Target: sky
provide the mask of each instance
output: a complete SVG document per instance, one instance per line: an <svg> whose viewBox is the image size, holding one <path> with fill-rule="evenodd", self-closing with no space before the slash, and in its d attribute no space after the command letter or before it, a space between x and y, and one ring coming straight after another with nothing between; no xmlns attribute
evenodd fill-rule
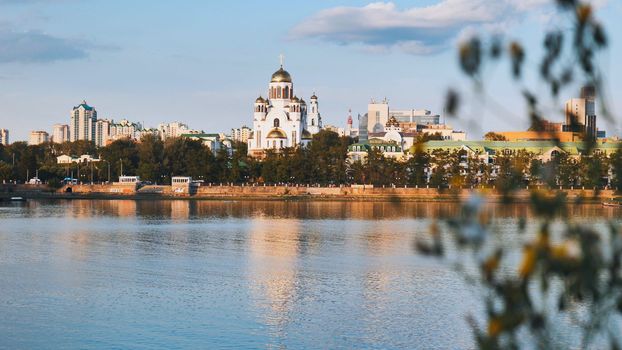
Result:
<svg viewBox="0 0 622 350"><path fill-rule="evenodd" d="M471 140L488 131L522 130L528 126L520 85L510 78L510 68L504 64L486 67L484 90L476 90L460 71L457 59L457 43L474 34L488 35L503 33L504 37L521 40L526 46L528 71L537 71L544 30L560 27L549 0L421 0L382 2L334 0L315 1L91 0L0 0L0 128L10 129L12 141L27 140L30 130L51 130L54 123L68 123L70 109L84 100L97 109L100 118L127 119L153 127L162 122L183 121L192 128L213 132L229 132L231 128L252 124L253 101L261 94L265 97L271 74L279 68L279 54L285 56L285 68L291 73L297 95L307 99L316 92L324 124L344 126L350 108L355 116L365 113L370 100L387 98L392 109L428 109L441 115L447 90L451 88L461 92L463 104L457 117L446 120L455 127L467 131ZM615 113L622 105L622 68L618 63L622 53L622 28L622 0L594 0L596 16L608 32L609 48L599 59L606 72L607 93ZM548 118L561 122L563 101L549 101ZM546 96L546 89L536 84L535 74L526 74L525 84L534 87L539 96ZM617 126L598 122L611 134L621 134ZM576 96L576 89L562 90L561 100Z"/></svg>

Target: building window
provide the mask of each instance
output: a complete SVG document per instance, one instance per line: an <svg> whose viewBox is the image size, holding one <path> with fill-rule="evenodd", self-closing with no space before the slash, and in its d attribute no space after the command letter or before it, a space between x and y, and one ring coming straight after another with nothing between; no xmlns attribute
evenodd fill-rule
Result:
<svg viewBox="0 0 622 350"><path fill-rule="evenodd" d="M315 121L313 118L311 121L311 125L314 126L315 125Z"/></svg>
<svg viewBox="0 0 622 350"><path fill-rule="evenodd" d="M283 148L283 140L280 140L280 148Z"/></svg>
<svg viewBox="0 0 622 350"><path fill-rule="evenodd" d="M280 126L280 122L278 118L274 119L273 123L274 127L278 127Z"/></svg>
<svg viewBox="0 0 622 350"><path fill-rule="evenodd" d="M287 85L284 90L284 98L287 98L285 99L289 98L289 88Z"/></svg>
<svg viewBox="0 0 622 350"><path fill-rule="evenodd" d="M277 87L277 98L281 98L281 87Z"/></svg>

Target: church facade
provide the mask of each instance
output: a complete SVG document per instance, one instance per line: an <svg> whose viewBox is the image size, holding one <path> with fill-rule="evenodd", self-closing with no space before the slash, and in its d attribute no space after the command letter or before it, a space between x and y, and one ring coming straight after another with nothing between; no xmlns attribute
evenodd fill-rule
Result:
<svg viewBox="0 0 622 350"><path fill-rule="evenodd" d="M272 75L268 90L267 99L261 96L256 99L254 105L253 130L248 140L248 154L254 156L263 156L266 150L271 149L278 152L281 148L305 146L312 140L312 135L320 131L322 127L322 122L318 104L318 99L316 95L311 96L309 103L295 95L291 76L285 69L284 71L282 63L280 68Z"/></svg>

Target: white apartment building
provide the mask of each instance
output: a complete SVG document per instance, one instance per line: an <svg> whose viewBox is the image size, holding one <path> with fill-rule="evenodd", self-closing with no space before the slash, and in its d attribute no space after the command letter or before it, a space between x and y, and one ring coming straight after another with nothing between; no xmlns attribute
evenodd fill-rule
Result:
<svg viewBox="0 0 622 350"><path fill-rule="evenodd" d="M392 110L389 106L388 102L385 98L382 102L376 102L373 98L368 107L367 129L369 133L376 133L386 131L384 127L391 118L394 118L399 124L424 125L435 125L440 124L440 115L436 114L432 114L430 110L422 109Z"/></svg>
<svg viewBox="0 0 622 350"><path fill-rule="evenodd" d="M346 135L345 130L346 129L342 128L332 125L328 125L328 124L323 127L325 129L323 130L331 131L337 133L340 137Z"/></svg>
<svg viewBox="0 0 622 350"><path fill-rule="evenodd" d="M9 139L9 130L7 129L0 129L0 144L4 145L8 145L10 144Z"/></svg>
<svg viewBox="0 0 622 350"><path fill-rule="evenodd" d="M235 128L231 130L231 138L233 141L246 143L250 136L251 136L252 130L252 129L246 126L242 126L241 128Z"/></svg>
<svg viewBox="0 0 622 350"><path fill-rule="evenodd" d="M45 131L31 131L29 140L28 144L31 145L38 145L43 143L48 142L49 134Z"/></svg>
<svg viewBox="0 0 622 350"><path fill-rule="evenodd" d="M55 143L62 143L70 141L70 132L69 125L63 124L54 124L53 126L52 137L51 141Z"/></svg>
<svg viewBox="0 0 622 350"><path fill-rule="evenodd" d="M119 123L112 123L110 127L110 138L113 140L124 139L137 139L137 136L142 129L142 125L139 123L130 122L130 121L126 119L122 119Z"/></svg>
<svg viewBox="0 0 622 350"><path fill-rule="evenodd" d="M428 135L440 135L443 140L458 141L466 141L466 134L464 131L454 130L450 125L444 124L433 124L429 125L426 125L420 128L418 126L417 131L420 133Z"/></svg>
<svg viewBox="0 0 622 350"><path fill-rule="evenodd" d="M92 141L96 141L96 133L97 111L83 100L81 104L73 108L70 114L70 137L71 141L85 140Z"/></svg>
<svg viewBox="0 0 622 350"><path fill-rule="evenodd" d="M168 123L162 123L158 125L158 131L163 141L169 138L179 137L182 135L190 132L188 125L180 122L172 122Z"/></svg>
<svg viewBox="0 0 622 350"><path fill-rule="evenodd" d="M142 129L136 132L135 137L136 135L136 140L138 140L140 141L144 136L149 135L153 135L157 137L160 137L160 134L158 129L153 128L150 128L146 129Z"/></svg>
<svg viewBox="0 0 622 350"><path fill-rule="evenodd" d="M111 125L113 121L106 119L99 119L96 123L96 137L95 142L97 147L105 147L110 139L110 131Z"/></svg>

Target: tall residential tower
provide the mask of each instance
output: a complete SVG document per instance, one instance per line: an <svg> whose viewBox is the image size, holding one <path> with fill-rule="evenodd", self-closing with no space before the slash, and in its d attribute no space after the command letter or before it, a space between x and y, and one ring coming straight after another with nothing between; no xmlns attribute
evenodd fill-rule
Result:
<svg viewBox="0 0 622 350"><path fill-rule="evenodd" d="M72 109L70 119L71 119L70 128L70 141L86 140L96 142L96 132L97 112L94 107L89 106L86 101L82 101L82 103Z"/></svg>

